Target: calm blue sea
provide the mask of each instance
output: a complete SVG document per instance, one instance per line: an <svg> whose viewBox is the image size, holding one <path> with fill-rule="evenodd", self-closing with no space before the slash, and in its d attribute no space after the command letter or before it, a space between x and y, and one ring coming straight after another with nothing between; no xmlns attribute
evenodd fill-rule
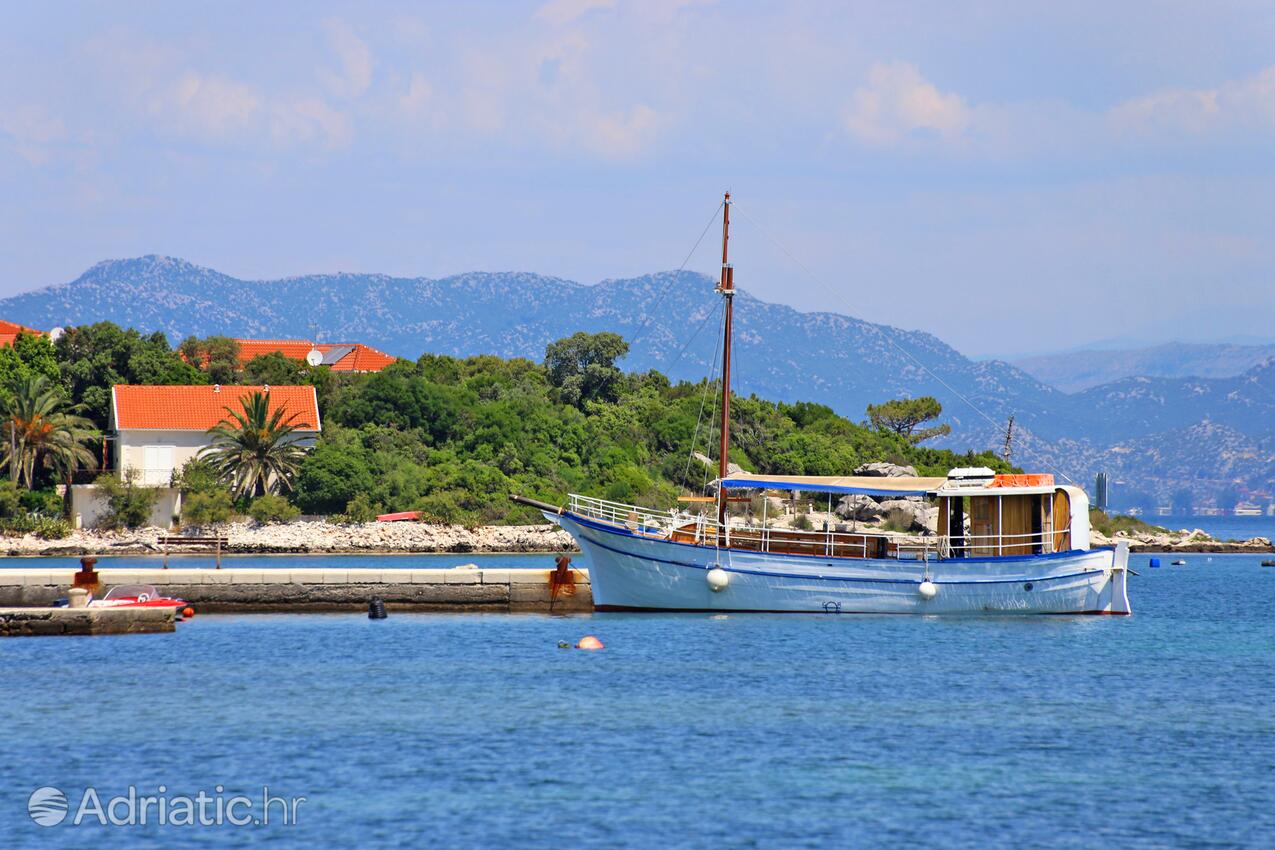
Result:
<svg viewBox="0 0 1275 850"><path fill-rule="evenodd" d="M1147 568L1147 557L1134 557L1133 617L930 618L817 615L598 615L567 618L524 615L405 615L373 623L361 615L202 616L181 625L176 635L8 640L0 643L1 706L0 845L10 847L156 848L261 845L271 847L649 848L894 846L983 847L1271 847L1275 833L1275 569L1262 569L1256 556L1199 556L1183 567ZM27 798L39 785L61 788L75 810L89 786L103 803L131 786L140 794L235 795L305 796L296 823L241 827L36 826L27 815ZM608 645L595 654L556 648L589 632Z"/></svg>

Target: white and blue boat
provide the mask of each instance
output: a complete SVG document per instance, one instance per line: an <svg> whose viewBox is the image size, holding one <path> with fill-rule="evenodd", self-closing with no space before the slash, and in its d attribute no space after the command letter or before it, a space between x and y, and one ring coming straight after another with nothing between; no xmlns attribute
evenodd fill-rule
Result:
<svg viewBox="0 0 1275 850"><path fill-rule="evenodd" d="M603 611L624 610L951 614L1128 614L1128 543L1111 548L1091 548L1087 495L1078 486L1058 486L1049 474L998 475L989 469L955 469L945 477L800 476L749 474L728 465L733 271L727 260L730 202L729 192L723 206L723 262L719 292L724 298L718 473L713 496L688 499L711 503L716 511L707 515L680 507L665 512L574 494L563 507L514 496L516 500L535 506L577 540L587 562L595 607ZM830 506L833 498L856 495L892 499L922 499L938 508L935 530L921 535L901 534L836 522ZM830 505L821 530L807 530L767 523L766 508L778 494L819 493ZM732 516L733 492L761 494L762 517Z"/></svg>

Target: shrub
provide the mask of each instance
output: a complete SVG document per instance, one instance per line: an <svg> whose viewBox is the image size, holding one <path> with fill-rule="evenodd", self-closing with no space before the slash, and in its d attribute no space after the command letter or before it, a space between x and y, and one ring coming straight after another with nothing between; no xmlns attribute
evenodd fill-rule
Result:
<svg viewBox="0 0 1275 850"><path fill-rule="evenodd" d="M228 521L233 514L234 506L228 492L221 490L209 492L195 492L183 498L182 521L187 524L199 526Z"/></svg>
<svg viewBox="0 0 1275 850"><path fill-rule="evenodd" d="M796 515L793 523L793 527L799 530L811 530L813 525L807 513L803 512Z"/></svg>
<svg viewBox="0 0 1275 850"><path fill-rule="evenodd" d="M33 533L41 539L50 540L62 539L68 536L71 532L70 524L65 519L58 517L38 517L35 522Z"/></svg>
<svg viewBox="0 0 1275 850"><path fill-rule="evenodd" d="M22 508L29 513L52 517L59 517L63 514L64 504L63 497L58 494L54 488L42 490L26 490L20 491L20 500Z"/></svg>
<svg viewBox="0 0 1275 850"><path fill-rule="evenodd" d="M16 535L33 534L41 539L50 540L62 539L68 536L71 530L69 523L62 518L48 517L25 514L0 519L0 533L7 535Z"/></svg>
<svg viewBox="0 0 1275 850"><path fill-rule="evenodd" d="M11 518L20 516L24 514L20 489L10 481L6 479L0 486L0 518Z"/></svg>
<svg viewBox="0 0 1275 850"><path fill-rule="evenodd" d="M365 493L359 493L347 503L345 511L342 517L343 521L349 523L364 523L373 521L382 511L382 507L378 504L373 503L370 497Z"/></svg>
<svg viewBox="0 0 1275 850"><path fill-rule="evenodd" d="M287 522L297 518L300 514L300 510L289 502L284 497L274 494L266 494L259 497L252 502L248 510L249 515L258 523Z"/></svg>
<svg viewBox="0 0 1275 850"><path fill-rule="evenodd" d="M912 515L905 511L895 508L891 508L885 515L882 527L884 530L892 532L907 532L911 530L912 524Z"/></svg>
<svg viewBox="0 0 1275 850"><path fill-rule="evenodd" d="M199 493L229 492L228 488L222 483L216 472L206 460L195 458L183 465L181 469L174 473L172 485L178 488L184 496Z"/></svg>
<svg viewBox="0 0 1275 850"><path fill-rule="evenodd" d="M1089 514L1091 527L1107 537L1113 537L1119 531L1134 535L1143 534L1163 534L1170 533L1168 529L1148 523L1137 517L1122 515L1111 516L1096 508L1090 508Z"/></svg>
<svg viewBox="0 0 1275 850"><path fill-rule="evenodd" d="M100 521L102 527L112 529L141 527L149 522L155 505L160 497L158 488L141 486L136 483L136 475L129 475L124 481L109 472L95 478L94 484L107 501L107 511Z"/></svg>

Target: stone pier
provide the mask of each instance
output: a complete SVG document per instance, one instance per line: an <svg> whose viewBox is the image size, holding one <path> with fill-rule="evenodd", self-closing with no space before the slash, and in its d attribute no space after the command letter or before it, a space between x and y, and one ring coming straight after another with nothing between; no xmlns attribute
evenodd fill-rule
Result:
<svg viewBox="0 0 1275 850"><path fill-rule="evenodd" d="M593 611L588 571L568 568L566 579L554 579L554 569L489 569L464 567L448 569L285 568L249 569L98 569L102 594L117 584L153 584L161 594L186 600L200 613L245 612L304 612L365 610L369 600L379 596L389 610L571 613ZM74 570L66 568L0 568L0 606L47 606L67 594Z"/></svg>
<svg viewBox="0 0 1275 850"><path fill-rule="evenodd" d="M87 635L102 635L174 632L176 620L174 609L148 608L76 608L27 607L23 608L0 608L0 637Z"/></svg>

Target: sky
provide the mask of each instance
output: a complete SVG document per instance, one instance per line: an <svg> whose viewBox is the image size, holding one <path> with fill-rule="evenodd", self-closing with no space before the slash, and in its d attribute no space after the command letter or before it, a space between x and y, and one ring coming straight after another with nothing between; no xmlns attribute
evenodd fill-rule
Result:
<svg viewBox="0 0 1275 850"><path fill-rule="evenodd" d="M679 267L728 188L735 198L731 246L737 285L766 300L930 331L971 356L1011 356L1123 339L1204 341L1275 337L1275 4L1267 2L688 2L684 0L564 0L472 3L192 2L8 4L0 34L0 297L67 281L102 259L166 253L249 280L342 270L433 277L469 271L529 271L590 283ZM715 275L719 234L711 230L687 266Z"/></svg>

